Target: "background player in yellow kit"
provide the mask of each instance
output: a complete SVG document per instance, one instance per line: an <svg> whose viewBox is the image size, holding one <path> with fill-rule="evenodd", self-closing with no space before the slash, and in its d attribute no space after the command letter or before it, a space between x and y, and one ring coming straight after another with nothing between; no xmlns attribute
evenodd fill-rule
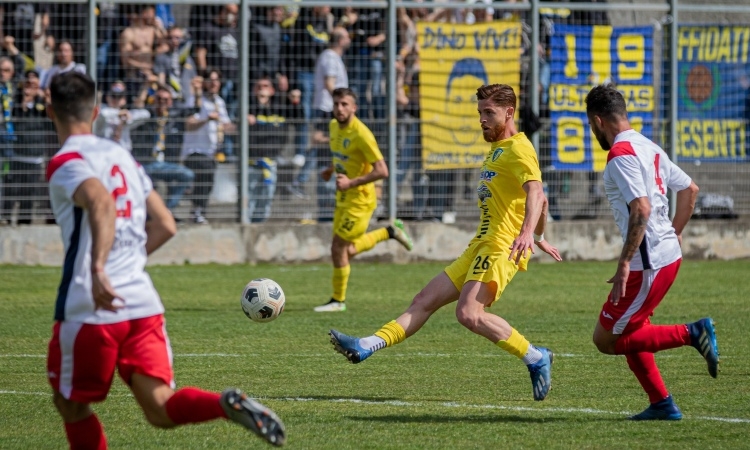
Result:
<svg viewBox="0 0 750 450"><path fill-rule="evenodd" d="M365 338L356 338L331 329L330 336L335 349L353 363L359 363L380 349L397 344L417 332L438 309L457 300L456 315L459 323L475 333L485 337L504 350L522 359L530 371L534 400L544 400L551 385L551 368L553 353L546 348L534 346L502 318L484 310L497 300L518 270L525 271L535 243L542 250L557 260L561 260L558 250L544 239L547 211L547 200L543 192L540 169L534 148L526 136L517 131L513 118L516 105L516 95L509 85L494 84L480 87L477 91L479 117L484 139L492 144L480 171L477 190L480 219L476 235L462 255L437 276L416 296L406 311L397 319L386 324L373 335Z"/></svg>
<svg viewBox="0 0 750 450"><path fill-rule="evenodd" d="M377 204L374 182L388 177L388 169L371 130L356 117L357 103L356 95L349 88L337 88L332 94L334 104L333 111L334 118L330 123L330 147L332 154L332 165L321 172L323 179L328 181L335 171L337 193L333 224L333 237L331 251L333 266L333 294L329 303L313 308L317 312L346 311L345 299L350 270L349 259L357 254L370 250L378 243L390 239L395 239L408 250L412 249L412 241L406 233L400 220L396 220L392 225L366 233L371 218Z"/></svg>

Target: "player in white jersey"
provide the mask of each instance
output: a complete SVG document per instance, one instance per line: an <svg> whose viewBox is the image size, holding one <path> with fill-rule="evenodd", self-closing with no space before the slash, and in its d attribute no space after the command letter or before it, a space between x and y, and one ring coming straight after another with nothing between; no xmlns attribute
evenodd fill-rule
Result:
<svg viewBox="0 0 750 450"><path fill-rule="evenodd" d="M147 256L169 240L176 231L173 217L151 185L150 180L128 151L116 143L93 136L90 129L99 109L95 105L95 83L86 75L72 71L54 77L51 82L51 106L47 111L55 125L62 147L50 161L47 171L52 207L64 241L65 260L55 308L55 323L48 353L48 377L53 389L54 402L64 421L67 438L71 449L104 449L108 446L102 427L90 404L104 400L111 386L115 369L131 390L149 422L156 427L167 428L226 417L244 426L274 445L285 443L285 428L274 412L232 387L219 394L190 387L174 390L171 350L163 317L164 308L145 269Z"/></svg>
<svg viewBox="0 0 750 450"><path fill-rule="evenodd" d="M595 86L586 97L587 115L592 132L603 149L609 151L607 164L603 175L606 193L624 242L615 275L608 281L614 285L603 306L593 336L594 343L603 354L625 355L630 368L649 397L651 405L642 412L629 418L633 420L679 420L683 416L666 388L654 359L654 352L689 345L695 347L707 361L709 374L715 378L718 370L719 354L712 320L708 317L689 324L667 325L652 325L649 319L675 280L682 258L680 246L682 233L692 214L698 188L685 172L672 162L664 150L630 127L624 98L612 84ZM676 210L673 219L669 219L668 188L676 192Z"/></svg>

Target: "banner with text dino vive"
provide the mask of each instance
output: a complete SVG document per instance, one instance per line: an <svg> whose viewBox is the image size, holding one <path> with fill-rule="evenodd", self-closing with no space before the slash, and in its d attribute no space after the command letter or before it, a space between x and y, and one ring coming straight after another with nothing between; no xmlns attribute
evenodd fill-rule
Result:
<svg viewBox="0 0 750 450"><path fill-rule="evenodd" d="M472 25L441 23L418 23L418 40L420 48L420 104L423 166L428 170L480 167L490 147L489 143L484 141L478 119L476 91L482 85L499 83L513 86L517 96L520 82L521 24L517 22L500 21Z"/></svg>

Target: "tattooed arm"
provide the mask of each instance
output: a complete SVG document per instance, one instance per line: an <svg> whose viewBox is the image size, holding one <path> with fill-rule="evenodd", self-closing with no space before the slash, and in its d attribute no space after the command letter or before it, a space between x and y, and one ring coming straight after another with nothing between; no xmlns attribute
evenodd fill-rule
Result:
<svg viewBox="0 0 750 450"><path fill-rule="evenodd" d="M616 305L625 294L625 289L630 270L630 262L634 256L644 238L648 221L651 211L651 206L647 197L640 197L633 200L629 203L630 216L629 216L627 236L619 259L616 274L608 282L613 284L610 300Z"/></svg>

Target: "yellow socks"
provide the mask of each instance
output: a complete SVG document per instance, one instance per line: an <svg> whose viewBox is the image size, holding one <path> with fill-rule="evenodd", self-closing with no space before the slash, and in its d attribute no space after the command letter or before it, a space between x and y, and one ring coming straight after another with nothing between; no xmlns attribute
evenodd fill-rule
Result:
<svg viewBox="0 0 750 450"><path fill-rule="evenodd" d="M511 335L505 340L501 340L496 343L497 346L509 353L521 359L526 355L530 347L529 341L515 329L512 327Z"/></svg>
<svg viewBox="0 0 750 450"><path fill-rule="evenodd" d="M353 243L358 253L362 253L367 251L371 249L380 242L388 240L390 237L387 228L382 228L365 234L353 241Z"/></svg>
<svg viewBox="0 0 750 450"><path fill-rule="evenodd" d="M387 347L395 345L405 340L406 336L405 331L402 326L394 320L384 325L374 335L379 337L385 341Z"/></svg>
<svg viewBox="0 0 750 450"><path fill-rule="evenodd" d="M345 301L349 275L350 275L350 265L339 268L333 267L333 276L332 280L333 290L333 299L341 302Z"/></svg>

